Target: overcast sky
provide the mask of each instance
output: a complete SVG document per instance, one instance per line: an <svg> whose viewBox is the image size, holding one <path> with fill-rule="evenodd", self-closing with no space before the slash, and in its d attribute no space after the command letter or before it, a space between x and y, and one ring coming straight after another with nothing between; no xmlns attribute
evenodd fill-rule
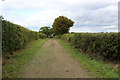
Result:
<svg viewBox="0 0 120 80"><path fill-rule="evenodd" d="M0 15L3 15L4 19L5 19L12 22L16 24L18 24L32 30L37 31L38 31L40 27L47 26L52 26L53 23L55 18L59 17L57 16L62 16L62 15L67 17L75 22L73 27L70 28L70 32L102 32L100 31L109 32L117 32L118 30L118 1L120 0L6 0L2 1L2 0L0 2Z"/></svg>

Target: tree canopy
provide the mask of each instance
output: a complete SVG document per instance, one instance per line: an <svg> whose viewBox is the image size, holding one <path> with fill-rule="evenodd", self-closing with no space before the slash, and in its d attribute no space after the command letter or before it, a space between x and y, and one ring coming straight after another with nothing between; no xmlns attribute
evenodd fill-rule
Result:
<svg viewBox="0 0 120 80"><path fill-rule="evenodd" d="M44 26L46 27L41 27L39 30L39 32L43 33L47 35L47 37L51 35L52 33L52 29L48 26Z"/></svg>
<svg viewBox="0 0 120 80"><path fill-rule="evenodd" d="M71 19L66 18L68 17L63 16L59 16L59 17L55 19L53 24L52 27L52 31L56 34L61 34L68 33L71 26L72 27L74 23Z"/></svg>

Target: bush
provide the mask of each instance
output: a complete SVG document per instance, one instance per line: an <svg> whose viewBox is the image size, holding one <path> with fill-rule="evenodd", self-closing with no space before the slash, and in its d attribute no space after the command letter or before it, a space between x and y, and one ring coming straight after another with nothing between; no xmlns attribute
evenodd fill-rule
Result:
<svg viewBox="0 0 120 80"><path fill-rule="evenodd" d="M47 35L43 33L39 33L39 38L44 39L42 38L47 38Z"/></svg>
<svg viewBox="0 0 120 80"><path fill-rule="evenodd" d="M87 53L95 54L99 55L107 59L113 60L115 61L120 60L120 54L118 52L118 33L77 33L73 34L64 34L62 37L62 39L68 42L74 46L75 48L82 49L82 51L89 52Z"/></svg>
<svg viewBox="0 0 120 80"><path fill-rule="evenodd" d="M45 38L46 36L47 35L43 34L33 31L27 29L19 25L11 23L11 22L4 20L2 20L2 47L3 53L10 53L11 54L15 51L21 49L28 43L31 41L36 40L40 38Z"/></svg>
<svg viewBox="0 0 120 80"><path fill-rule="evenodd" d="M54 36L55 38L60 39L61 39L62 35L58 35Z"/></svg>

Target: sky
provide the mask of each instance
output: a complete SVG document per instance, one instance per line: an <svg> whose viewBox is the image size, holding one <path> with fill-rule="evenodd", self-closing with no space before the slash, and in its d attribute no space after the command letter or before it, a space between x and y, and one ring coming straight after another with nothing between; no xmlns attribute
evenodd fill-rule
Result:
<svg viewBox="0 0 120 80"><path fill-rule="evenodd" d="M35 31L39 31L40 27L48 26L52 27L52 25L56 17L63 16L67 17L75 22L74 24L75 25L70 28L70 32L118 32L118 1L120 0L4 0L0 0L0 16L1 14L4 18L4 19L32 30Z"/></svg>

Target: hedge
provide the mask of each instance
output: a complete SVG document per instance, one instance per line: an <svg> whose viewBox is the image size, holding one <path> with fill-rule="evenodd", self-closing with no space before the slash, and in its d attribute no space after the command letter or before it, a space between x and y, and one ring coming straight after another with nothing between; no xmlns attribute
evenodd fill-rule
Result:
<svg viewBox="0 0 120 80"><path fill-rule="evenodd" d="M38 32L29 30L21 26L10 22L5 20L2 20L2 48L3 54L7 52L8 53L12 54L14 51L24 48L25 45L31 41L36 40L40 38L44 38L47 36L45 34L39 33Z"/></svg>
<svg viewBox="0 0 120 80"><path fill-rule="evenodd" d="M111 60L116 61L120 60L120 55L118 51L118 33L77 33L73 34L65 34L62 36L62 40L64 40L68 42L73 46L78 49L80 49L85 52L92 54L96 54L102 56L104 58Z"/></svg>

